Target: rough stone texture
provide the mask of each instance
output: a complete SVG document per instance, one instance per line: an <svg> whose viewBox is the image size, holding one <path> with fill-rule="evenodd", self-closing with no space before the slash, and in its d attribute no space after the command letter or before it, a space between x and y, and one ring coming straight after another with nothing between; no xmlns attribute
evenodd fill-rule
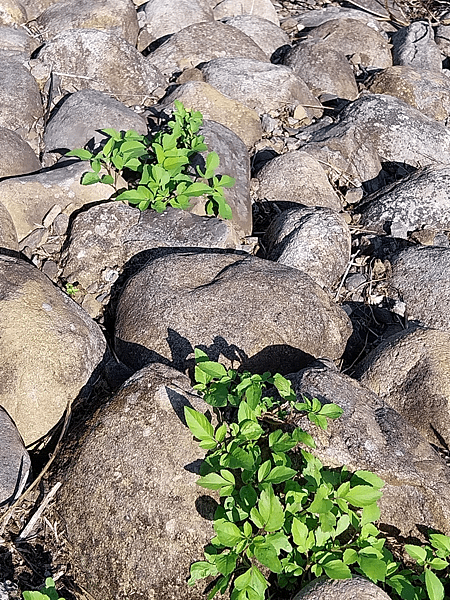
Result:
<svg viewBox="0 0 450 600"><path fill-rule="evenodd" d="M83 148L87 142L93 138L98 142L107 138L98 131L107 128L112 128L122 131L133 129L141 134L147 134L147 125L145 119L109 95L98 91L86 89L75 93L69 96L51 117L45 129L44 137L45 151L57 157L69 150L77 148Z"/></svg>
<svg viewBox="0 0 450 600"><path fill-rule="evenodd" d="M409 321L417 321L421 324L432 328L450 331L450 314L448 309L450 302L450 249L439 247L428 247L411 247L401 252L392 259L392 275L390 282L400 293L406 305L406 313Z"/></svg>
<svg viewBox="0 0 450 600"><path fill-rule="evenodd" d="M30 173L41 169L41 164L36 155L28 143L23 140L22 137L15 132L0 126L0 143L2 150L0 157L0 178Z"/></svg>
<svg viewBox="0 0 450 600"><path fill-rule="evenodd" d="M323 402L332 402L337 404L345 411L340 418L329 423L327 432L320 430L305 419L300 419L300 425L314 436L317 447L313 452L325 465L333 467L347 466L351 472L361 469L375 472L386 482L382 497L378 502L381 512L381 522L397 528L401 536L420 535L416 527L423 525L450 534L450 509L448 501L450 490L450 473L446 464L420 434L397 413L365 386L341 373L322 366L289 375L297 395L306 394L310 397L316 397Z"/></svg>
<svg viewBox="0 0 450 600"><path fill-rule="evenodd" d="M0 405L4 407L14 421L26 444L30 444L44 435L59 421L69 403L87 392L106 351L106 341L98 325L64 293L53 285L47 277L34 267L18 259L0 257L0 354L2 358L0 365Z"/></svg>
<svg viewBox="0 0 450 600"><path fill-rule="evenodd" d="M267 57L261 48L247 35L235 28L220 22L214 22L198 23L187 27L176 33L168 40L148 56L147 60L166 75L171 75L176 72L195 67L203 62L207 62L215 58L224 57L245 57L267 62Z"/></svg>
<svg viewBox="0 0 450 600"><path fill-rule="evenodd" d="M117 354L125 364L136 369L150 362L169 362L181 370L192 364L193 347L200 345L214 361L221 355L226 362L240 363L258 371L291 370L294 364L306 363L314 356L328 356L335 360L342 354L351 329L348 318L308 276L300 271L251 256L212 253L192 254L186 253L157 258L129 280L119 301L115 329L115 344Z"/></svg>
<svg viewBox="0 0 450 600"><path fill-rule="evenodd" d="M18 252L18 242L16 230L11 216L2 203L0 203L0 254L10 254L9 251Z"/></svg>
<svg viewBox="0 0 450 600"><path fill-rule="evenodd" d="M186 108L200 111L205 119L217 122L228 128L241 138L249 149L262 138L262 128L257 112L237 99L232 98L231 94L224 95L217 87L201 81L191 81L178 86L171 95L164 100L164 108L173 108L174 99L181 101Z"/></svg>
<svg viewBox="0 0 450 600"><path fill-rule="evenodd" d="M85 204L110 198L111 188L102 184L96 184L85 186L80 183L83 173L89 170L89 163L80 161L67 166L57 167L44 173L22 176L4 180L0 182L0 193L1 201L9 212L15 224L19 241L36 228L36 224L40 224L48 212L55 204L59 204L64 212L69 215Z"/></svg>
<svg viewBox="0 0 450 600"><path fill-rule="evenodd" d="M188 26L196 23L213 21L214 17L212 9L207 0L165 0L163 3L158 0L150 0L143 5L139 11L140 22L143 26L145 30L145 47L156 40L175 33Z"/></svg>
<svg viewBox="0 0 450 600"><path fill-rule="evenodd" d="M220 175L228 175L236 179L233 187L224 189L225 197L232 210L232 224L238 236L243 237L252 235L252 208L250 196L250 159L244 142L232 131L219 123L212 121L205 121L200 131L203 136L209 152L215 151L221 160L216 173ZM204 215L204 200L192 198L190 202L193 206L192 213ZM199 164L203 170L205 165L204 157L206 153L201 156L192 162Z"/></svg>
<svg viewBox="0 0 450 600"><path fill-rule="evenodd" d="M442 25L442 24L437 27L435 37L435 41L439 48L442 53L446 56L450 56L450 25Z"/></svg>
<svg viewBox="0 0 450 600"><path fill-rule="evenodd" d="M0 25L10 26L24 24L27 20L27 14L25 9L22 3L17 0L0 0Z"/></svg>
<svg viewBox="0 0 450 600"><path fill-rule="evenodd" d="M379 33L371 27L358 19L341 19L343 18L332 21L328 21L317 27L311 30L309 34L312 39L321 41L329 48L348 56L353 57L353 61L366 67L375 67L383 69L392 65L392 58L388 41Z"/></svg>
<svg viewBox="0 0 450 600"><path fill-rule="evenodd" d="M390 597L378 586L366 579L357 575L353 575L351 579L339 580L332 580L321 578L315 579L303 588L292 600L356 600L390 600Z"/></svg>
<svg viewBox="0 0 450 600"><path fill-rule="evenodd" d="M84 290L92 290L88 295L95 299L104 294L110 294L112 286L122 272L126 264L131 260L135 270L147 262L149 253L145 251L157 248L237 248L238 242L230 222L208 217L202 217L185 211L169 208L162 215L150 210L142 212L137 209L119 202L109 202L91 208L81 213L74 219L66 246L61 258L62 276L69 281L77 281ZM102 308L98 302L98 313L90 316L97 316ZM83 301L84 307L87 301Z"/></svg>
<svg viewBox="0 0 450 600"><path fill-rule="evenodd" d="M288 67L245 58L220 58L211 61L201 67L206 82L227 96L240 102L261 114L280 109L287 105L301 104L306 106L306 111L309 117L320 117L323 113L320 103L310 91L306 84ZM316 110L309 107L318 106Z"/></svg>
<svg viewBox="0 0 450 600"><path fill-rule="evenodd" d="M59 0L21 0L21 5L25 8L27 16L29 20L35 19L47 8Z"/></svg>
<svg viewBox="0 0 450 600"><path fill-rule="evenodd" d="M4 26L0 26L0 46L1 56L4 57L8 56L25 60L29 58L31 53L31 38L24 29L16 29L12 27Z"/></svg>
<svg viewBox="0 0 450 600"><path fill-rule="evenodd" d="M407 239L408 233L421 229L426 226L441 231L450 230L450 167L431 165L381 190L366 198L364 202L357 210L361 215L360 224L369 229Z"/></svg>
<svg viewBox="0 0 450 600"><path fill-rule="evenodd" d="M430 442L439 446L450 445L450 333L429 329L412 328L404 331L389 338L368 355L359 366L355 375L359 381L368 387L390 406L398 412Z"/></svg>
<svg viewBox="0 0 450 600"><path fill-rule="evenodd" d="M393 66L376 75L369 88L371 92L392 95L418 109L424 114L436 120L444 120L450 115L450 78L446 77L441 74L428 71L419 71L407 66Z"/></svg>
<svg viewBox="0 0 450 600"><path fill-rule="evenodd" d="M64 483L59 493L57 511L65 525L72 551L71 557L77 573L77 580L95 596L119 600L126 598L149 598L171 600L204 600L204 586L189 587L186 581L190 563L203 559L203 548L213 536L212 519L217 502L196 484L199 463L204 455L185 424L183 415L184 405L205 411L207 407L194 393L187 378L178 372L162 365L152 365L140 371L125 382L121 389L93 420L77 454L64 474Z"/></svg>
<svg viewBox="0 0 450 600"><path fill-rule="evenodd" d="M232 17L224 17L221 21L228 25L238 29L255 41L269 58L278 49L284 46L290 45L290 38L282 29L271 21L254 15L239 15Z"/></svg>
<svg viewBox="0 0 450 600"><path fill-rule="evenodd" d="M311 28L319 26L328 21L339 19L347 19L360 20L375 30L383 34L383 29L379 21L372 15L368 12L364 12L360 10L333 5L330 5L320 9L307 10L293 17L298 24L299 28Z"/></svg>
<svg viewBox="0 0 450 600"><path fill-rule="evenodd" d="M314 95L333 94L340 98L351 100L357 99L359 93L352 67L343 52L337 51L331 48L325 43L314 41L306 41L300 43L288 51L284 59L284 64L292 68L295 73L304 80Z"/></svg>
<svg viewBox="0 0 450 600"><path fill-rule="evenodd" d="M214 18L218 20L228 16L251 15L266 19L278 25L279 25L279 18L271 0L222 0L218 2L214 2L213 10Z"/></svg>
<svg viewBox="0 0 450 600"><path fill-rule="evenodd" d="M29 70L14 58L6 56L2 58L2 67L0 71L0 126L17 132L24 139L30 138L30 133L38 120L43 114L43 110L41 98L37 84Z"/></svg>
<svg viewBox="0 0 450 600"><path fill-rule="evenodd" d="M139 29L136 10L131 0L114 0L114 4L106 0L78 0L74 4L73 0L59 0L47 9L37 18L37 23L45 38L49 39L60 33L72 29L98 29L107 31L125 39L131 45L136 45Z"/></svg>
<svg viewBox="0 0 450 600"><path fill-rule="evenodd" d="M422 21L416 21L407 26L402 28L393 34L391 39L392 45L393 64L407 66L418 69L422 69L438 73L442 72L442 59L439 47L434 41L434 31L430 24Z"/></svg>
<svg viewBox="0 0 450 600"><path fill-rule="evenodd" d="M450 163L450 132L443 124L423 115L417 110L398 99L388 95L368 94L356 100L340 113L336 123L319 130L312 135L309 142L302 149L307 152L320 154L325 161L340 168L337 155L341 155L343 171L363 182L369 182L376 178L381 169L380 160L420 167L435 163L442 164Z"/></svg>
<svg viewBox="0 0 450 600"><path fill-rule="evenodd" d="M0 434L2 442L0 445L0 507L8 507L21 494L29 476L31 465L30 457L24 446L23 441L14 423L5 410L0 406Z"/></svg>
<svg viewBox="0 0 450 600"><path fill-rule="evenodd" d="M161 73L141 55L139 51L123 39L111 33L94 29L75 29L60 33L46 43L37 57L45 65L50 66L53 71L71 76L60 75L61 86L65 89L78 90L88 88L112 94L120 101L135 104L149 103L155 89L164 84Z"/></svg>
<svg viewBox="0 0 450 600"><path fill-rule="evenodd" d="M303 151L293 151L276 157L264 165L257 175L259 183L258 198L283 203L293 202L309 206L324 206L339 211L341 207L341 202L328 180L325 172L320 163Z"/></svg>
<svg viewBox="0 0 450 600"><path fill-rule="evenodd" d="M264 238L264 245L267 251L267 258L288 266L293 267L305 272L319 285L323 288L330 288L343 274L350 258L351 244L351 235L347 224L343 217L331 209L319 207L299 207L282 212L271 224Z"/></svg>

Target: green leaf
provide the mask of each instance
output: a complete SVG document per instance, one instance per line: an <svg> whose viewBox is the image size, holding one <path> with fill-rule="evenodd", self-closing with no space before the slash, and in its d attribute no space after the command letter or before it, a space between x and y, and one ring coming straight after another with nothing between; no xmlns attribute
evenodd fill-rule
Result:
<svg viewBox="0 0 450 600"><path fill-rule="evenodd" d="M407 544L404 548L410 557L418 561L422 564L426 561L427 555L425 548L415 545Z"/></svg>
<svg viewBox="0 0 450 600"><path fill-rule="evenodd" d="M435 573L434 573L429 569L425 569L425 582L428 595L431 600L444 600L444 587L442 583Z"/></svg>
<svg viewBox="0 0 450 600"><path fill-rule="evenodd" d="M351 572L348 566L341 560L331 560L325 563L320 563L327 576L332 579L347 579L352 577Z"/></svg>
<svg viewBox="0 0 450 600"><path fill-rule="evenodd" d="M298 548L299 552L303 553L307 552L310 546L308 541L309 531L307 525L302 522L297 518L294 517L292 524L292 534L294 542Z"/></svg>
<svg viewBox="0 0 450 600"><path fill-rule="evenodd" d="M73 151L67 152L65 156L72 156L80 158L82 160L90 160L94 156L90 151L83 149L74 149Z"/></svg>
<svg viewBox="0 0 450 600"><path fill-rule="evenodd" d="M254 411L261 399L262 393L261 385L257 383L253 383L246 388L246 400L251 409Z"/></svg>
<svg viewBox="0 0 450 600"><path fill-rule="evenodd" d="M258 503L258 509L264 522L264 529L268 532L280 530L284 523L284 511L279 498L275 495L271 484L263 484L264 488L260 496Z"/></svg>
<svg viewBox="0 0 450 600"><path fill-rule="evenodd" d="M214 563L218 571L223 575L228 575L234 572L236 567L236 563L238 558L238 555L232 552L231 553L218 555L214 560Z"/></svg>
<svg viewBox="0 0 450 600"><path fill-rule="evenodd" d="M331 419L336 419L340 417L343 413L343 409L337 405L332 403L328 403L330 404L323 404L321 410L320 408L319 414Z"/></svg>
<svg viewBox="0 0 450 600"><path fill-rule="evenodd" d="M116 130L112 128L105 128L107 129L102 129L101 131L106 134L110 137L114 139L116 141L120 141L122 140L122 136L121 133Z"/></svg>
<svg viewBox="0 0 450 600"><path fill-rule="evenodd" d="M100 179L97 173L93 172L87 172L82 176L81 183L84 185L90 185L101 182L100 181Z"/></svg>
<svg viewBox="0 0 450 600"><path fill-rule="evenodd" d="M258 423L252 420L246 420L240 423L240 428L239 435L244 437L245 439L250 441L259 439L264 433L264 431Z"/></svg>
<svg viewBox="0 0 450 600"><path fill-rule="evenodd" d="M337 537L345 531L347 530L350 525L350 519L348 515L349 514L344 514L338 519L335 530L333 536Z"/></svg>
<svg viewBox="0 0 450 600"><path fill-rule="evenodd" d="M215 169L219 166L220 162L219 157L216 152L210 152L206 158L206 167L203 176L204 178L209 179L214 175Z"/></svg>
<svg viewBox="0 0 450 600"><path fill-rule="evenodd" d="M442 534L430 534L429 537L431 543L434 548L444 551L446 555L450 555L450 537Z"/></svg>
<svg viewBox="0 0 450 600"><path fill-rule="evenodd" d="M269 447L275 452L284 452L288 451L296 446L297 441L292 438L288 433L284 433L279 429L272 432L269 436Z"/></svg>
<svg viewBox="0 0 450 600"><path fill-rule="evenodd" d="M297 443L302 443L312 448L316 448L316 444L315 444L314 440L310 434L304 431L299 427L297 427L294 431L292 435L292 439Z"/></svg>
<svg viewBox="0 0 450 600"><path fill-rule="evenodd" d="M222 364L207 360L209 361L204 361L197 363L197 367L211 377L220 379L222 377L226 376L227 372L225 368Z"/></svg>
<svg viewBox="0 0 450 600"><path fill-rule="evenodd" d="M239 491L240 505L242 509L248 514L252 508L256 505L258 496L256 491L252 485L244 485Z"/></svg>
<svg viewBox="0 0 450 600"><path fill-rule="evenodd" d="M114 180L112 176L106 174L102 176L100 180L101 183L106 184L112 185L114 182Z"/></svg>
<svg viewBox="0 0 450 600"><path fill-rule="evenodd" d="M200 362L210 361L208 356L204 351L197 347L195 347L194 350L194 356L196 364Z"/></svg>
<svg viewBox="0 0 450 600"><path fill-rule="evenodd" d="M292 547L287 536L283 532L279 531L266 535L266 541L272 545L276 550L278 555L282 550L288 553L292 552Z"/></svg>
<svg viewBox="0 0 450 600"><path fill-rule="evenodd" d="M277 372L273 378L275 386L279 393L282 398L287 399L291 399L294 401L296 397L295 393L292 388L292 383L287 379L283 376Z"/></svg>
<svg viewBox="0 0 450 600"><path fill-rule="evenodd" d="M382 559L365 556L360 554L358 558L358 563L365 576L375 583L378 581L385 581L387 565Z"/></svg>
<svg viewBox="0 0 450 600"><path fill-rule="evenodd" d="M312 412L308 413L308 419L314 424L318 427L325 431L327 430L328 426L327 418L324 416L323 416Z"/></svg>
<svg viewBox="0 0 450 600"><path fill-rule="evenodd" d="M235 179L227 175L221 175L219 183L220 186L229 188L234 186L235 184Z"/></svg>
<svg viewBox="0 0 450 600"><path fill-rule="evenodd" d="M444 569L449 565L448 561L445 560L437 557L432 559L429 563L430 568L434 569L435 570L440 570Z"/></svg>
<svg viewBox="0 0 450 600"><path fill-rule="evenodd" d="M329 512L332 508L333 504L328 498L329 491L326 485L321 485L318 489L315 495L314 494L314 499L310 506L309 505L308 511L314 514L321 514Z"/></svg>
<svg viewBox="0 0 450 600"><path fill-rule="evenodd" d="M297 473L297 471L291 468L286 467L282 466L275 466L266 477L265 480L267 483L278 484L293 478Z"/></svg>
<svg viewBox="0 0 450 600"><path fill-rule="evenodd" d="M343 556L343 560L345 564L352 564L358 561L358 553L353 549L349 548L344 551Z"/></svg>
<svg viewBox="0 0 450 600"><path fill-rule="evenodd" d="M380 510L377 504L373 503L363 508L361 520L361 525L366 525L367 523L376 522L380 517Z"/></svg>
<svg viewBox="0 0 450 600"><path fill-rule="evenodd" d="M240 447L236 447L229 454L223 456L223 466L231 468L239 468L249 470L253 469L254 463L254 459L251 454Z"/></svg>
<svg viewBox="0 0 450 600"><path fill-rule="evenodd" d="M246 401L241 401L239 405L238 414L238 421L239 423L246 420L251 420L256 421L257 419L254 410L252 410Z"/></svg>
<svg viewBox="0 0 450 600"><path fill-rule="evenodd" d="M214 436L217 442L221 442L225 439L227 431L227 426L226 422L223 422L216 430Z"/></svg>
<svg viewBox="0 0 450 600"><path fill-rule="evenodd" d="M350 489L348 493L343 497L350 504L356 507L363 507L371 505L375 502L382 496L382 492L370 486L359 485Z"/></svg>
<svg viewBox="0 0 450 600"><path fill-rule="evenodd" d="M217 575L219 571L215 565L205 561L199 561L192 564L190 568L190 578L188 581L188 585L191 586L195 585L196 581L207 577L211 575L213 576Z"/></svg>
<svg viewBox="0 0 450 600"><path fill-rule="evenodd" d="M200 477L197 481L198 485L207 489L215 490L219 490L224 486L230 486L230 481L222 476L216 473L211 473L203 477ZM221 473L228 473L232 475L229 471L222 470ZM234 485L234 477L231 483Z"/></svg>
<svg viewBox="0 0 450 600"><path fill-rule="evenodd" d="M225 520L220 520L214 522L214 529L216 532L219 543L226 547L233 547L243 538L243 534L240 530L235 524Z"/></svg>
<svg viewBox="0 0 450 600"><path fill-rule="evenodd" d="M250 517L252 521L258 528L258 529L262 529L264 526L265 522L263 518L259 512L255 507L253 507L250 512Z"/></svg>
<svg viewBox="0 0 450 600"><path fill-rule="evenodd" d="M280 561L278 558L276 549L269 543L265 543L255 547L254 552L255 556L260 563L265 566L269 568L272 572L279 573L282 571L282 566Z"/></svg>
<svg viewBox="0 0 450 600"><path fill-rule="evenodd" d="M369 471L359 470L353 474L351 480L351 484L353 485L365 482L377 489L381 489L386 483L378 476L374 473Z"/></svg>
<svg viewBox="0 0 450 600"><path fill-rule="evenodd" d="M240 576L235 579L234 585L237 590L243 590L246 588L250 588L259 593L260 595L260 600L263 600L265 591L267 589L268 585L266 580L262 574L256 566L252 566L245 572Z"/></svg>
<svg viewBox="0 0 450 600"><path fill-rule="evenodd" d="M193 436L200 440L203 440L211 438L214 439L214 430L211 424L208 420L205 415L204 415L185 405L184 412L186 422Z"/></svg>
<svg viewBox="0 0 450 600"><path fill-rule="evenodd" d="M409 600L417 600L418 596L416 595L414 587L411 583L409 579L403 575L398 574L393 576L385 581L399 594L402 599Z"/></svg>
<svg viewBox="0 0 450 600"><path fill-rule="evenodd" d="M267 476L271 470L271 461L267 460L259 467L258 472L258 482L262 482Z"/></svg>

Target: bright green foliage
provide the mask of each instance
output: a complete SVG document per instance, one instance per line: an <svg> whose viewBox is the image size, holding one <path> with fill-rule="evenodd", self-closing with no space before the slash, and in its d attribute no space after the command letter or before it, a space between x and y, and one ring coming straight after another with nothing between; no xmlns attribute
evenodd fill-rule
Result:
<svg viewBox="0 0 450 600"><path fill-rule="evenodd" d="M66 283L65 289L67 294L70 296L75 295L79 290L76 286L71 283Z"/></svg>
<svg viewBox="0 0 450 600"><path fill-rule="evenodd" d="M24 600L64 600L64 598L60 598L56 589L55 588L55 584L52 578L48 577L45 581L45 586L40 589L40 591L24 591L22 595L23 595Z"/></svg>
<svg viewBox="0 0 450 600"><path fill-rule="evenodd" d="M450 537L439 534L430 535L431 546L405 546L406 552L419 563L414 569L406 569L385 546L385 541L374 524L381 515L376 501L382 496L383 481L374 473L362 470L352 474L344 467L339 470L326 469L304 446L315 448L314 439L298 425L304 417L326 431L329 419L337 419L343 410L335 404L323 404L316 398L303 398L299 403L289 381L281 375L239 373L209 359L203 351L196 349L195 388L213 408L217 418L216 428L204 415L185 407L186 422L192 433L208 453L201 467L198 485L218 492L222 500L215 514L214 526L215 536L205 550L205 560L192 564L189 584L194 585L197 580L212 576L217 578L208 599L230 588L230 600L264 600L267 590L297 589L315 577L322 575L335 579L349 578L354 573L360 574L387 590L393 599L416 600L443 600L450 553ZM278 399L268 396L268 386L276 388Z"/></svg>
<svg viewBox="0 0 450 600"><path fill-rule="evenodd" d="M137 206L141 211L150 207L158 212L163 212L169 203L174 208L187 209L190 205L190 198L206 195L207 199L205 208L208 215L216 215L229 220L232 216L231 209L225 200L224 188L233 186L236 180L226 175L219 176L214 175L219 165L219 156L214 152L207 153L204 171L198 165L195 171L192 162L193 157L199 153L207 150L203 136L197 133L203 122L201 113L186 110L180 101L175 100L174 120L168 122L166 129L159 132L151 140L135 131L119 132L113 129L103 129L110 138L102 148L94 154L86 149L76 149L66 154L90 161L92 171L84 174L82 180L83 185L98 183L111 185L115 191L112 198ZM119 176L127 181L128 189L119 189ZM106 170L106 174L100 175L102 167Z"/></svg>

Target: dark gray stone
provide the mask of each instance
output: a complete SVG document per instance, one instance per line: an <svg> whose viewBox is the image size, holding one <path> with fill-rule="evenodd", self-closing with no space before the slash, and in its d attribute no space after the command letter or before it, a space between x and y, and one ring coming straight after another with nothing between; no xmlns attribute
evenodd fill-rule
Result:
<svg viewBox="0 0 450 600"><path fill-rule="evenodd" d="M14 502L15 499L20 496L24 488L30 473L31 463L29 455L25 448L23 441L14 423L5 410L0 407L0 507L6 507Z"/></svg>
<svg viewBox="0 0 450 600"><path fill-rule="evenodd" d="M392 35L391 40L392 44L393 64L398 65L409 66L413 68L426 70L439 73L442 71L442 59L440 50L434 40L434 32L432 26L424 21L416 21L405 27L403 27Z"/></svg>

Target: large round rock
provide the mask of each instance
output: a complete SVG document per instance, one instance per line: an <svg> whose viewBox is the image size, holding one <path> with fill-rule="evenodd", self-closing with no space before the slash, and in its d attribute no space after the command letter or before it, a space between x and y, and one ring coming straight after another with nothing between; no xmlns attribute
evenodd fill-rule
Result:
<svg viewBox="0 0 450 600"><path fill-rule="evenodd" d="M187 584L190 563L203 559L203 548L213 536L212 519L216 502L196 485L198 466L204 454L185 425L183 413L184 406L193 406L198 410L208 408L194 393L186 376L163 365L152 365L140 371L127 381L113 399L94 419L74 459L70 457L70 462L58 500L57 511L67 527L67 538L71 546L71 558L77 574L77 579L94 597L121 600L127 598L157 600L204 600L204 584L189 588Z"/></svg>
<svg viewBox="0 0 450 600"><path fill-rule="evenodd" d="M222 354L221 360L244 364L251 369L289 372L296 365L308 363L312 357L327 356L335 360L341 356L351 329L347 316L309 276L298 270L247 255L213 253L171 254L155 259L129 281L120 299L117 311L115 335L117 352L125 363L136 369L150 362L164 361L181 370L189 366L194 346L202 346L215 361Z"/></svg>
<svg viewBox="0 0 450 600"><path fill-rule="evenodd" d="M106 341L98 325L77 305L36 268L20 260L0 256L0 382L0 405L6 409L15 422L26 444L30 444L44 435L59 421L68 403L74 400L91 386L96 368L100 365L106 350Z"/></svg>

